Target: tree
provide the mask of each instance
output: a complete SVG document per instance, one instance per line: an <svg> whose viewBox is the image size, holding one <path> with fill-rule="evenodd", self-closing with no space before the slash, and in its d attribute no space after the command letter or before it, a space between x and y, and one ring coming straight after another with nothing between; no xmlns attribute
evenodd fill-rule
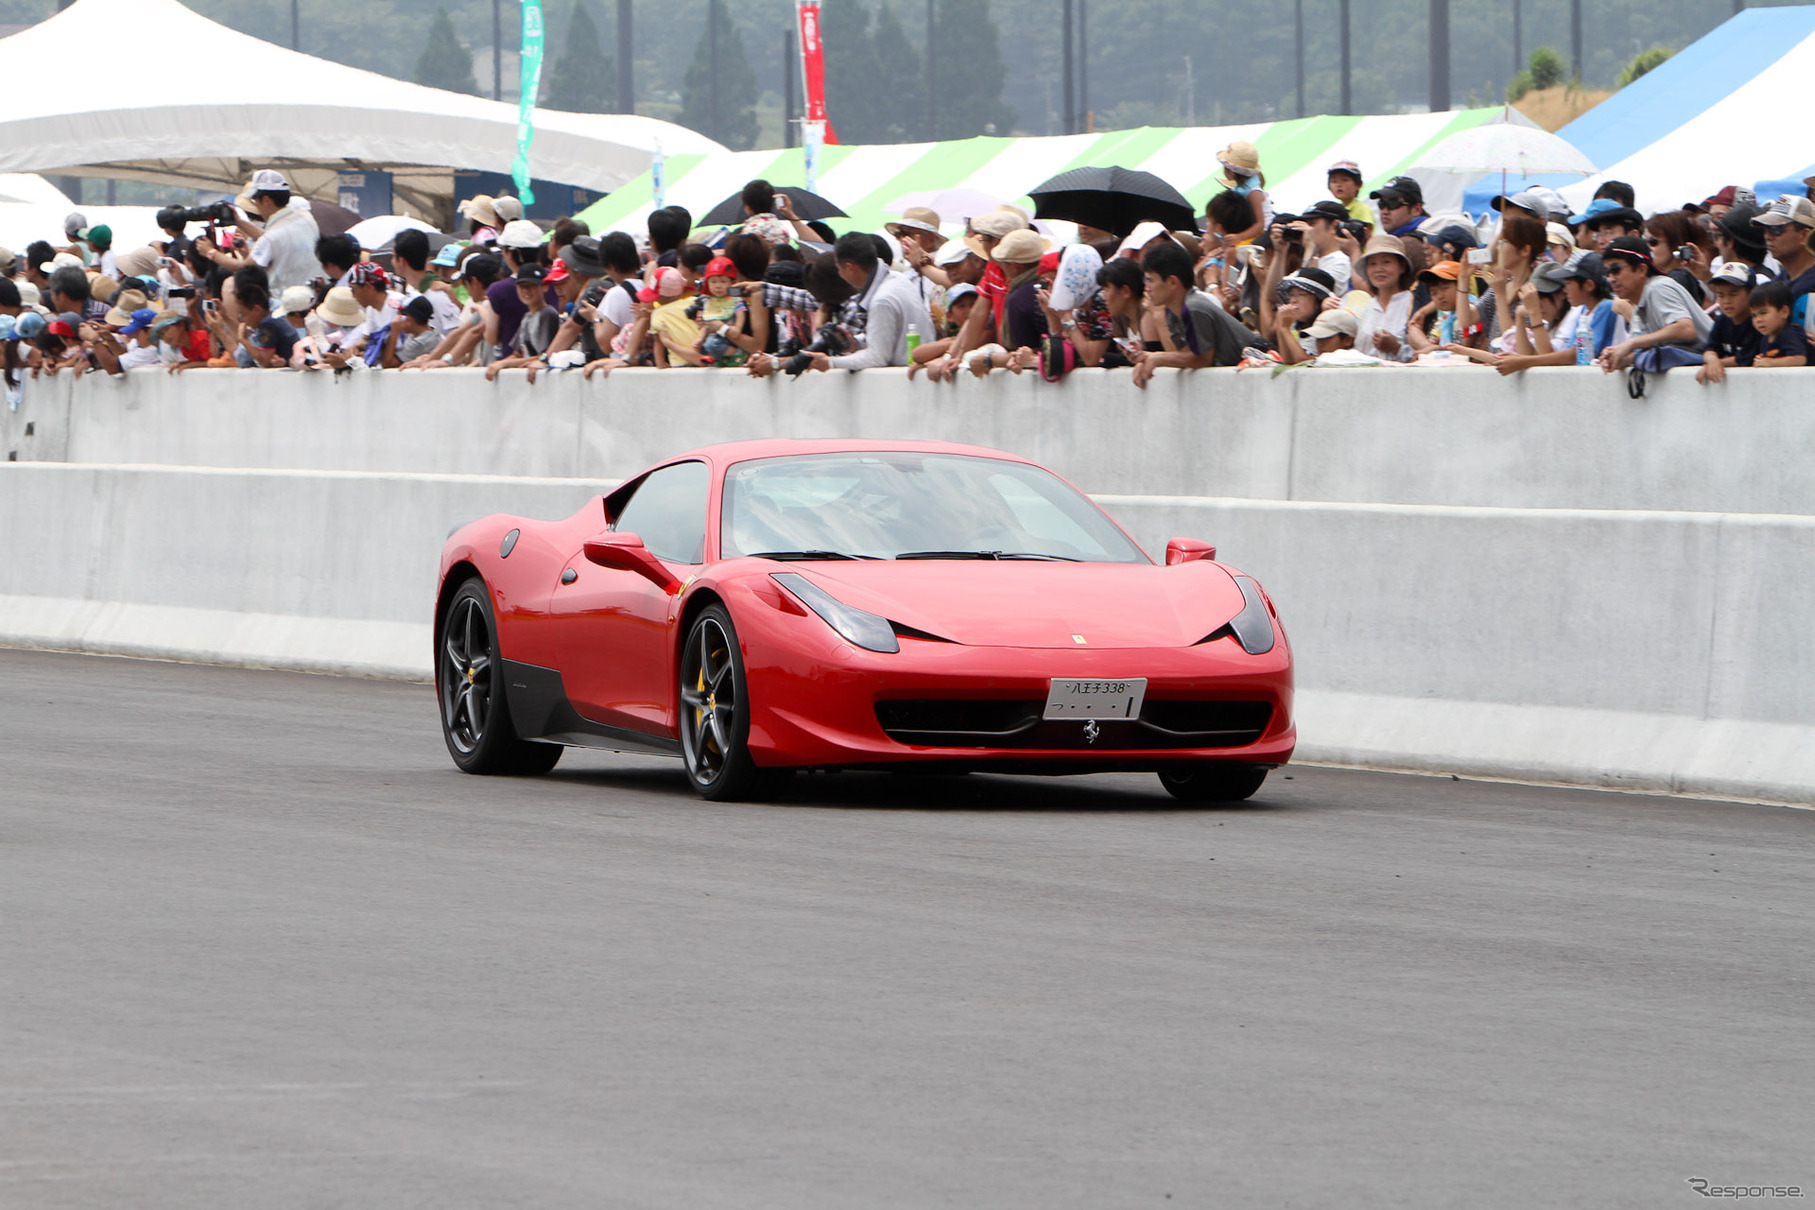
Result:
<svg viewBox="0 0 1815 1210"><path fill-rule="evenodd" d="M561 54L554 66L543 102L547 107L570 112L589 113L611 112L615 107L615 59L604 55L596 25L585 0L575 0Z"/></svg>
<svg viewBox="0 0 1815 1210"><path fill-rule="evenodd" d="M472 56L458 39L445 7L439 7L429 27L427 42L417 61L414 78L419 84L475 95L479 92L473 69Z"/></svg>
<svg viewBox="0 0 1815 1210"><path fill-rule="evenodd" d="M1560 52L1548 46L1540 46L1531 53L1529 67L1532 87L1540 90L1550 88L1562 83L1565 77L1566 66L1564 58Z"/></svg>
<svg viewBox="0 0 1815 1210"><path fill-rule="evenodd" d="M748 59L741 34L730 15L726 0L709 0L705 24L685 76L679 122L701 132L737 151L753 147L758 129L755 108L757 97L755 76ZM716 43L717 73L712 71Z"/></svg>
<svg viewBox="0 0 1815 1210"><path fill-rule="evenodd" d="M1013 129L1016 114L1000 100L1006 75L995 23L990 15L989 0L940 0L936 13L935 45L941 49L934 59L935 110L937 129L934 138L947 139L970 137L988 133L1007 136Z"/></svg>
<svg viewBox="0 0 1815 1210"><path fill-rule="evenodd" d="M828 117L842 143L865 143L877 141L879 110L888 100L878 95L878 56L869 31L870 15L859 0L823 0L820 9L820 24L825 50L825 86Z"/></svg>
<svg viewBox="0 0 1815 1210"><path fill-rule="evenodd" d="M1674 51L1664 46L1654 46L1636 55L1621 72L1617 81L1618 87L1623 88L1640 78L1663 63L1673 55Z"/></svg>
<svg viewBox="0 0 1815 1210"><path fill-rule="evenodd" d="M864 142L902 142L932 136L925 128L925 81L922 58L907 38L890 0L883 0L876 14L871 39L876 62L873 90L878 103L871 114L871 129Z"/></svg>

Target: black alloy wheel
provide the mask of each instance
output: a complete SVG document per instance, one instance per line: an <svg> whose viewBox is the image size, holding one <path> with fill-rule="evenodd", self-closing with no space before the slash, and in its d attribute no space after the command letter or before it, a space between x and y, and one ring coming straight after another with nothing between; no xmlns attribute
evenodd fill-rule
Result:
<svg viewBox="0 0 1815 1210"><path fill-rule="evenodd" d="M680 661L679 692L679 723L685 768L692 786L704 798L715 801L764 798L770 795L793 771L757 768L746 747L751 720L748 687L734 626L725 607L713 603L700 612L689 630Z"/></svg>
<svg viewBox="0 0 1815 1210"><path fill-rule="evenodd" d="M475 774L541 774L553 769L563 750L560 745L522 740L517 736L510 718L502 676L496 629L488 593L482 581L475 577L462 584L449 607L438 636L437 686L444 737L453 760L462 771Z"/></svg>
<svg viewBox="0 0 1815 1210"><path fill-rule="evenodd" d="M1191 802L1238 802L1248 799L1260 789L1270 771L1264 767L1229 765L1207 762L1160 772L1158 776L1165 789L1176 799Z"/></svg>

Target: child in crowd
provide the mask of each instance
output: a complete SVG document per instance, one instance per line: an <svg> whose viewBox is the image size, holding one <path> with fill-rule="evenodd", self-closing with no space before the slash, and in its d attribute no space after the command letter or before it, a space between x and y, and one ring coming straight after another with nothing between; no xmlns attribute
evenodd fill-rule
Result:
<svg viewBox="0 0 1815 1210"><path fill-rule="evenodd" d="M1413 314L1408 330L1408 340L1416 352L1421 354L1448 349L1450 345L1463 344L1480 329L1478 323L1473 329L1463 329L1457 325L1457 303L1463 266L1458 261L1446 260L1435 263L1419 275L1419 281L1427 290L1431 301Z"/></svg>
<svg viewBox="0 0 1815 1210"><path fill-rule="evenodd" d="M1724 382L1726 367L1752 367L1758 354L1761 338L1751 319L1751 298L1758 274L1750 265L1739 261L1729 261L1712 277L1709 283L1719 309L1711 330L1708 348L1704 352L1704 365L1697 370L1696 380L1704 385Z"/></svg>
<svg viewBox="0 0 1815 1210"><path fill-rule="evenodd" d="M432 325L435 312L431 299L421 293L406 300L400 312L398 321L403 331L403 338L398 342L397 359L406 364L430 352L440 343L441 337Z"/></svg>
<svg viewBox="0 0 1815 1210"><path fill-rule="evenodd" d="M980 297L975 286L968 283L956 283L946 291L945 306L945 322L941 329L941 338L931 342L924 342L910 354L909 374L910 378L925 364L945 356L952 347Z"/></svg>
<svg viewBox="0 0 1815 1210"><path fill-rule="evenodd" d="M704 363L725 367L740 367L747 359L747 353L730 341L726 333L737 325L746 306L742 299L731 294L730 289L737 275L736 265L729 257L719 256L706 263L702 279L704 292L686 307L685 314L699 325L701 332L695 351Z"/></svg>
<svg viewBox="0 0 1815 1210"><path fill-rule="evenodd" d="M1370 205L1359 196L1363 180L1360 169L1354 161L1343 160L1330 166L1327 176L1327 186L1330 193L1347 211L1351 219L1365 226L1358 242L1364 245L1374 232L1375 216Z"/></svg>
<svg viewBox="0 0 1815 1210"><path fill-rule="evenodd" d="M1778 279L1756 286L1750 297L1751 320L1760 337L1759 349L1753 364L1755 368L1785 368L1807 366L1809 357L1809 343L1802 325L1790 323L1794 300L1789 284Z"/></svg>
<svg viewBox="0 0 1815 1210"><path fill-rule="evenodd" d="M1614 299L1605 272L1604 262L1598 253L1588 252L1577 257L1566 267L1564 289L1569 305L1582 309L1582 321L1577 325L1575 337L1576 365L1591 365L1607 347L1625 341L1628 335L1628 319Z"/></svg>
<svg viewBox="0 0 1815 1210"><path fill-rule="evenodd" d="M519 267L514 279L518 297L526 309L506 356L486 368L487 381L495 380L498 370L525 366L546 352L559 328L561 316L547 301L547 268L534 262Z"/></svg>
<svg viewBox="0 0 1815 1210"><path fill-rule="evenodd" d="M1265 188L1265 177L1261 169L1257 150L1252 143L1237 140L1217 154L1223 173L1219 181L1228 191L1244 199L1249 208L1250 223L1228 233L1224 240L1225 248L1251 242L1271 225L1273 210Z"/></svg>

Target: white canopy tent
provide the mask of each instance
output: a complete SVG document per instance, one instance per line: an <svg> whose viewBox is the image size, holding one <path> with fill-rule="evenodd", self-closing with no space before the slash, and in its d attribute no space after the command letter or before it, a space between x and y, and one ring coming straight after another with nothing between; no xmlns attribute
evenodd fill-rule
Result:
<svg viewBox="0 0 1815 1210"><path fill-rule="evenodd" d="M118 178L236 193L256 168L277 167L307 196L334 201L337 174L344 171L392 172L398 200L437 223L447 221L455 169L510 172L517 152L517 106L401 81L292 51L213 23L174 0L79 0L67 10L0 42L8 102L0 118L0 173L55 173ZM648 170L658 146L667 155L722 153L725 147L682 126L636 115L586 115L537 109L530 167L535 178L607 192ZM141 87L96 87L68 69L89 48L122 46L175 56L185 67L160 73Z"/></svg>

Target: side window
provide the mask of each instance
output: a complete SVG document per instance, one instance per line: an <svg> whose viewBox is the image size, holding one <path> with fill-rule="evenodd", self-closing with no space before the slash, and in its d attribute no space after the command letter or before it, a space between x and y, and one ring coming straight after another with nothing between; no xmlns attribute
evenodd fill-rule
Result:
<svg viewBox="0 0 1815 1210"><path fill-rule="evenodd" d="M705 463L685 462L654 471L639 486L614 523L613 531L637 534L649 550L664 561L696 565L703 562L710 474Z"/></svg>

